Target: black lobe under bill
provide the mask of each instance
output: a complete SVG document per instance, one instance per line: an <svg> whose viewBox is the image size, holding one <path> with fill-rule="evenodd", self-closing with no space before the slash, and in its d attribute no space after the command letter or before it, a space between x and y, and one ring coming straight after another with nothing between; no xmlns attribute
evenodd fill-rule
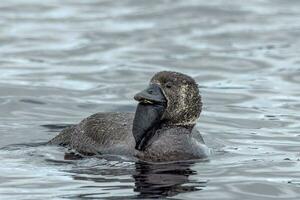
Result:
<svg viewBox="0 0 300 200"><path fill-rule="evenodd" d="M151 84L148 88L136 94L134 98L140 102L137 107L133 123L133 135L135 139L136 143L135 149L143 151L151 144L150 142L161 125L161 118L165 110L166 106L166 99L163 94L159 86L155 84Z"/></svg>

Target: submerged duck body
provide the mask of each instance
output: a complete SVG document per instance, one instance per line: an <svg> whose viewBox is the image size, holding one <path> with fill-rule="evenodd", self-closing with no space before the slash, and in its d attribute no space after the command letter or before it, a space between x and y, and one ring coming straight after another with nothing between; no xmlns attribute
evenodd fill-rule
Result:
<svg viewBox="0 0 300 200"><path fill-rule="evenodd" d="M197 159L207 158L207 149L199 132L194 127L197 120L201 112L202 106L201 97L196 82L189 76L176 72L163 71L156 74L151 80L148 88L141 92L136 94L134 98L139 102L135 113L96 113L81 121L79 124L63 129L56 137L49 141L50 144L61 145L74 149L80 153L87 155L100 154L109 154L133 156L146 161L171 161Z"/></svg>

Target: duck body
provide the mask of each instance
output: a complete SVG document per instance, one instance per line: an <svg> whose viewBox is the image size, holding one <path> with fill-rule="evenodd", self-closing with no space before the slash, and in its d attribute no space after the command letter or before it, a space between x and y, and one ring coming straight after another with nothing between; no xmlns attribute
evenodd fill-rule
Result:
<svg viewBox="0 0 300 200"><path fill-rule="evenodd" d="M49 144L66 146L84 155L106 154L123 155L137 158L145 161L158 162L198 159L208 158L208 151L200 134L194 127L196 119L199 117L202 106L201 97L199 93L198 88L193 79L183 74L175 72L160 72L153 77L147 89L135 95L135 99L139 102L135 113L96 113L82 120L79 124L68 127L64 129L55 137L49 141Z"/></svg>
<svg viewBox="0 0 300 200"><path fill-rule="evenodd" d="M70 148L74 149L80 153L89 155L94 154L112 154L129 155L133 155L135 142L134 138L132 134L132 122L134 117L134 113L120 113L117 112L113 113L97 113L90 116L80 122L79 124L63 129L59 135L52 139L49 143L52 144L66 146Z"/></svg>
<svg viewBox="0 0 300 200"><path fill-rule="evenodd" d="M59 135L50 140L48 144L66 146L84 155L110 154L113 155L122 155L130 157L136 157L142 160L155 162L162 161L186 160L195 159L202 159L208 157L208 152L201 135L196 129L193 129L191 135L189 130L183 127L162 127L156 131L156 136L153 140L152 144L144 151L139 151L135 149L135 140L132 133L134 113L121 113L116 112L112 113L96 113L81 121L79 124L68 127L62 130Z"/></svg>

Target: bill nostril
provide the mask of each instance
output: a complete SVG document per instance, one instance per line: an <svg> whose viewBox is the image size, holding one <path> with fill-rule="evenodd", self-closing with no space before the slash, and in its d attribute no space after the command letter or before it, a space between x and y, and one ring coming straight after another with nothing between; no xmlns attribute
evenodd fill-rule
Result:
<svg viewBox="0 0 300 200"><path fill-rule="evenodd" d="M151 89L149 90L148 91L149 94L153 94L153 90Z"/></svg>

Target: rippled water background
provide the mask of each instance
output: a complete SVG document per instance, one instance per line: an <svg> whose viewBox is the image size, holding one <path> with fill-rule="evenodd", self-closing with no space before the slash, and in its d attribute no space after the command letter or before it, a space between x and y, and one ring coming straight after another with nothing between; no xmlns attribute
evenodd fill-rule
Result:
<svg viewBox="0 0 300 200"><path fill-rule="evenodd" d="M0 2L0 170L0 199L121 199L154 197L180 199L299 199L300 195L300 55L300 0L261 0L241 1L211 0L161 1L133 0L115 1L93 0L44 0L5 0ZM204 103L204 109L197 127L202 133L207 143L215 152L208 162L151 165L107 158L88 158L80 160L64 160L64 148L40 145L56 135L64 125L76 123L88 115L101 111L134 111L136 103L131 99L137 91L145 87L151 76L159 70L173 70L183 72L194 77L200 85Z"/></svg>

